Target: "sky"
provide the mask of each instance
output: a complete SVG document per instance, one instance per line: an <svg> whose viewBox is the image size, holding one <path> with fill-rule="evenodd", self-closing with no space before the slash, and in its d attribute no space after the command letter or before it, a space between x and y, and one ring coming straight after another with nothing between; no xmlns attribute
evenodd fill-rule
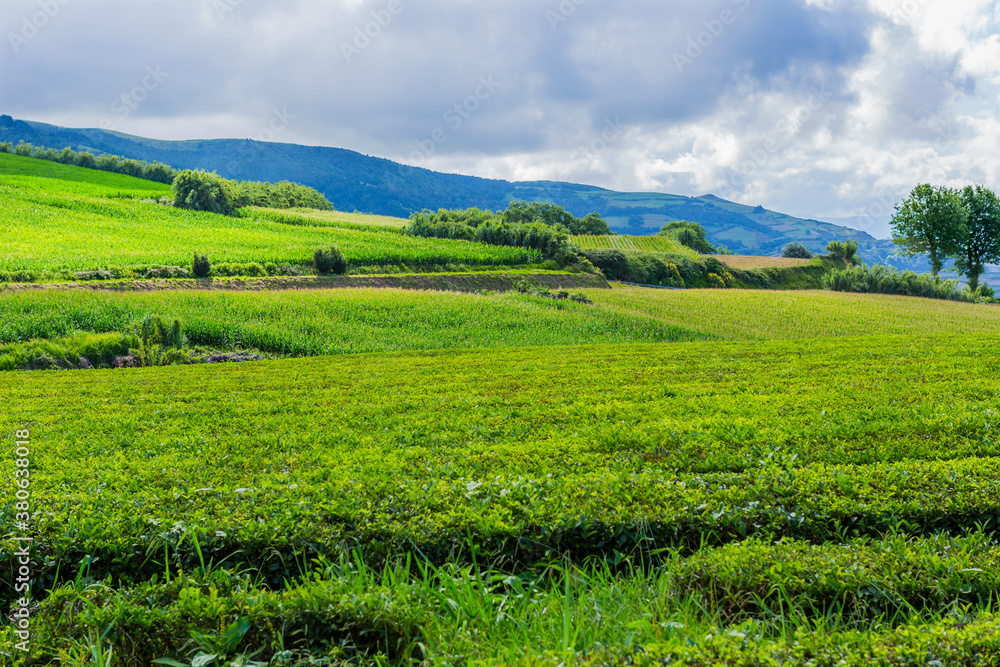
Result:
<svg viewBox="0 0 1000 667"><path fill-rule="evenodd" d="M563 180L619 190L717 196L802 217L834 221L887 238L892 208L919 182L958 187L975 182L1000 189L1000 3L977 0L165 0L5 0L0 7L0 113L70 127L99 127L159 139L243 138L339 147L439 171L513 180Z"/></svg>

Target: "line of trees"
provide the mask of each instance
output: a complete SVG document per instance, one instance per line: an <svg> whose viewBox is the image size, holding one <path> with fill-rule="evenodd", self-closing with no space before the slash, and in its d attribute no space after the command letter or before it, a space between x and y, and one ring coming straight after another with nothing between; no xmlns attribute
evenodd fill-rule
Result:
<svg viewBox="0 0 1000 667"><path fill-rule="evenodd" d="M333 210L332 204L314 188L286 181L276 183L227 180L216 174L199 170L178 170L163 163L142 161L108 154L97 155L84 151L76 151L68 147L61 150L35 146L21 141L17 146L6 142L0 144L0 152L130 176L173 186L174 205L179 207L228 214L247 206L283 209L292 208L309 208L323 210Z"/></svg>
<svg viewBox="0 0 1000 667"><path fill-rule="evenodd" d="M126 175L170 185L176 177L178 172L170 166L157 162L152 163L108 154L97 155L84 151L76 151L68 147L61 150L35 146L30 143L21 142L16 146L8 142L0 143L0 152L50 161L68 165Z"/></svg>
<svg viewBox="0 0 1000 667"><path fill-rule="evenodd" d="M1000 200L995 193L983 186L968 186L960 190L921 184L916 187L904 201L897 205L892 221L892 240L907 257L925 253L930 257L933 275L937 278L947 260L952 259L958 275L967 277L970 289L974 291L979 287L979 279L985 270L985 265L1000 262Z"/></svg>
<svg viewBox="0 0 1000 667"><path fill-rule="evenodd" d="M412 214L404 233L414 236L466 240L495 245L520 247L541 252L544 257L555 258L568 254L571 235L610 235L614 233L597 212L578 219L560 206L548 203L515 201L511 203L506 210L495 212L478 209L426 211Z"/></svg>

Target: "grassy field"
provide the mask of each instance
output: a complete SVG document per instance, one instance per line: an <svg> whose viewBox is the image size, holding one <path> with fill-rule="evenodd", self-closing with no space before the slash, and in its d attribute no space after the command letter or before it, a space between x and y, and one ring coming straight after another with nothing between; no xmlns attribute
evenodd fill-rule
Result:
<svg viewBox="0 0 1000 667"><path fill-rule="evenodd" d="M630 250L663 253L698 259L697 253L681 244L673 238L659 235L650 236L611 235L613 236L572 236L572 242L578 247L586 250L590 249L597 250L607 249Z"/></svg>
<svg viewBox="0 0 1000 667"><path fill-rule="evenodd" d="M809 260L792 258L754 256L727 255L711 255L730 268L746 270L774 267L779 268L788 268L808 265Z"/></svg>
<svg viewBox="0 0 1000 667"><path fill-rule="evenodd" d="M421 292L381 289L239 292L206 291L112 292L87 290L81 282L74 291L33 289L0 293L0 368L54 367L13 363L13 348L130 351L140 321L180 318L191 346L262 352L271 359L249 363L0 373L0 479L0 633L0 667L147 667L159 658L183 667L329 667L345 665L795 665L1000 665L1000 308L902 297L812 291L593 289L588 304L520 294ZM195 214L149 203L170 192L163 185L0 154L0 270L54 270L187 263L195 250L220 261L305 263L316 245L339 242L355 266L420 265L523 266L537 259L519 250L402 236L399 220L330 212L252 210L232 218ZM612 237L584 242L669 253L662 238Z"/></svg>
<svg viewBox="0 0 1000 667"><path fill-rule="evenodd" d="M291 648L330 651L337 636L346 659L366 650L421 659L524 657L523 631L530 631L532 655L583 661L607 648L644 645L651 651L711 650L702 630L726 633L753 623L752 647L790 641L818 621L836 632L890 633L903 623L948 624L951 609L963 604L963 624L984 622L1000 591L995 574L1000 458L995 433L1000 391L1000 357L993 337L969 348L966 336L885 337L755 343L697 343L362 355L229 366L21 375L6 385L2 431L30 428L34 450L32 482L38 510L33 520L39 589L63 586L36 612L38 659L100 633L142 665L162 651L176 656L188 631L219 632L242 616L254 619L243 648L274 647L280 634ZM622 570L622 558L638 548L655 567L646 572ZM405 566L406 555L424 557L434 571ZM0 535L13 533L12 510L0 518ZM6 459L0 471L12 479L14 461ZM10 563L15 545L6 541L2 557ZM364 546L352 565L350 546Z"/></svg>
<svg viewBox="0 0 1000 667"><path fill-rule="evenodd" d="M192 344L222 349L251 348L270 354L301 356L381 351L460 348L488 348L705 339L709 336L639 316L623 314L582 304L510 294L485 296L466 294L373 289L336 291L248 293L211 292L127 293L85 292L38 292L10 295L0 298L0 345L39 338L60 339L77 333L131 332L148 314L183 321L185 333Z"/></svg>
<svg viewBox="0 0 1000 667"><path fill-rule="evenodd" d="M818 291L689 290L658 290L621 286L611 290L587 290L586 294L600 306L624 313L651 317L663 322L731 340L755 341L760 340L849 336L918 335L931 331L951 334L990 335L1000 328L1000 307L885 295L868 295Z"/></svg>
<svg viewBox="0 0 1000 667"><path fill-rule="evenodd" d="M170 193L166 186L128 177L5 154L0 156L0 246L0 272L35 271L76 271L115 267L143 267L155 265L189 266L194 252L208 254L212 262L243 263L249 262L302 265L311 265L313 251L320 245L338 244L353 267L404 265L415 267L441 267L451 264L478 266L522 265L540 259L529 251L467 242L409 237L393 232L392 227L349 228L333 224L302 225L300 216L288 215L293 224L257 217L228 217L192 212L121 197L148 197Z"/></svg>

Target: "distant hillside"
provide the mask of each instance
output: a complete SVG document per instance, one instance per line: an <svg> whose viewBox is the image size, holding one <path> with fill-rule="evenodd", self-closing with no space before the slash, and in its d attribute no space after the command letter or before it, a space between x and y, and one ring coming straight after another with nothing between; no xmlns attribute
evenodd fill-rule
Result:
<svg viewBox="0 0 1000 667"><path fill-rule="evenodd" d="M591 186L556 182L516 182L434 172L343 149L231 139L182 141L161 141L97 129L71 129L35 122L17 120L0 123L0 141L29 143L59 149L64 147L165 163L176 168L199 168L214 171L227 178L276 182L285 179L317 188L340 210L406 217L416 210L475 207L496 210L517 199L555 202L579 217L595 210L604 216L615 231L636 235L653 234L668 221L685 219L703 224L711 240L741 254L778 255L787 243L797 240L815 251L823 250L829 241L850 238L859 242L864 260L923 270L924 262L897 257L891 242L878 240L864 232L813 220L804 220L765 209L738 204L709 195L694 198L660 193L622 193Z"/></svg>

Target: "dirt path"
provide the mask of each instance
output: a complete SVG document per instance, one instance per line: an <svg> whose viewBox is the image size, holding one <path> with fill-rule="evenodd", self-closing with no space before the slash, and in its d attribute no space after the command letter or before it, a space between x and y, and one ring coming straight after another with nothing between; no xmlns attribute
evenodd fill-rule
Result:
<svg viewBox="0 0 1000 667"><path fill-rule="evenodd" d="M109 291L118 292L195 290L218 291L263 291L321 289L388 288L419 290L470 292L485 291L510 291L515 283L526 279L549 289L611 289L603 276L588 274L544 274L469 273L465 274L412 274L396 276L362 276L234 278L224 278L200 280L144 280L25 284L9 284L0 286L0 295L33 291Z"/></svg>

